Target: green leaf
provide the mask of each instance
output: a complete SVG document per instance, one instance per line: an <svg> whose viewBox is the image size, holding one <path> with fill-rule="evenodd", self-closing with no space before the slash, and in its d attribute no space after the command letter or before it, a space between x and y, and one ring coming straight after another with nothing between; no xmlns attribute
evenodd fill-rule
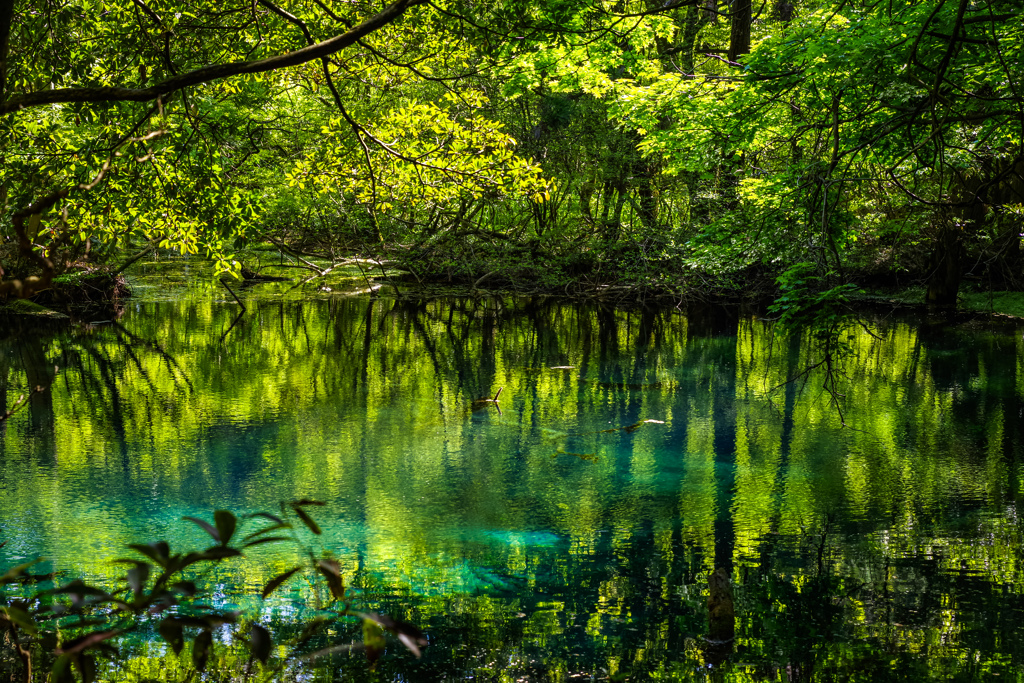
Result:
<svg viewBox="0 0 1024 683"><path fill-rule="evenodd" d="M266 543L285 541L292 540L288 537L280 536L273 536L271 537L259 538L259 539L246 543L241 547L246 548Z"/></svg>
<svg viewBox="0 0 1024 683"><path fill-rule="evenodd" d="M277 525L286 525L285 521L279 517L270 513L264 512L258 512L246 515L247 520L248 519L257 517L261 517L269 520L273 522Z"/></svg>
<svg viewBox="0 0 1024 683"><path fill-rule="evenodd" d="M0 608L0 614L6 614L8 619L29 634L34 635L38 632L35 622L29 613L20 607L12 605L5 608Z"/></svg>
<svg viewBox="0 0 1024 683"><path fill-rule="evenodd" d="M108 631L93 632L72 640L57 650L57 654L65 654L72 655L84 651L120 634L120 630L106 630Z"/></svg>
<svg viewBox="0 0 1024 683"><path fill-rule="evenodd" d="M183 557L179 556L175 556L172 563L173 566L169 566L168 571L171 573L180 571L193 564L204 561L214 559L208 556L204 553L191 552Z"/></svg>
<svg viewBox="0 0 1024 683"><path fill-rule="evenodd" d="M200 672L204 671L207 664L212 646L212 634L210 630L205 630L196 636L193 642L192 660L195 668Z"/></svg>
<svg viewBox="0 0 1024 683"><path fill-rule="evenodd" d="M303 498L299 500L290 502L290 504L293 508L297 507L308 506L317 506L322 507L326 505L325 502L312 499Z"/></svg>
<svg viewBox="0 0 1024 683"><path fill-rule="evenodd" d="M221 543L220 533L217 528L205 521L195 517L189 516L185 516L181 519L193 522L209 534L216 543Z"/></svg>
<svg viewBox="0 0 1024 683"><path fill-rule="evenodd" d="M61 655L55 659L54 663L51 669L50 680L56 683L74 683L74 678L72 668L72 657L69 655Z"/></svg>
<svg viewBox="0 0 1024 683"><path fill-rule="evenodd" d="M301 565L296 567L273 578L267 583L262 592L262 597L265 599L275 590L297 572L301 569Z"/></svg>
<svg viewBox="0 0 1024 683"><path fill-rule="evenodd" d="M317 570L325 577L332 595L337 599L343 599L345 590L339 563L335 560L331 559L322 559L317 562Z"/></svg>
<svg viewBox="0 0 1024 683"><path fill-rule="evenodd" d="M317 535L323 534L320 528L317 524L301 507L296 506L292 507L295 513L311 532Z"/></svg>
<svg viewBox="0 0 1024 683"><path fill-rule="evenodd" d="M181 623L174 619L164 619L159 625L158 629L161 636L170 646L175 654L180 654L184 646L184 640L183 629Z"/></svg>
<svg viewBox="0 0 1024 683"><path fill-rule="evenodd" d="M272 649L273 643L272 637L268 630L261 626L253 624L250 630L250 636L249 643L250 651L254 657L258 659L265 664L269 658Z"/></svg>
<svg viewBox="0 0 1024 683"><path fill-rule="evenodd" d="M150 575L151 565L144 563L140 563L127 572L127 580L133 592L136 596L140 595L144 589Z"/></svg>
<svg viewBox="0 0 1024 683"><path fill-rule="evenodd" d="M0 585L15 582L19 580L28 568L40 562L42 558L38 558L29 562L21 564L11 568L0 577Z"/></svg>
<svg viewBox="0 0 1024 683"><path fill-rule="evenodd" d="M359 613L359 617L373 622L397 637L417 658L421 657L421 648L428 644L427 638L419 628L412 624L394 619L386 615L374 613Z"/></svg>
<svg viewBox="0 0 1024 683"><path fill-rule="evenodd" d="M155 562L162 568L166 568L170 558L170 549L167 541L160 541L144 545L140 544L129 544L127 547L141 553Z"/></svg>
<svg viewBox="0 0 1024 683"><path fill-rule="evenodd" d="M385 650L386 643L383 631L375 621L367 618L363 620L363 641L365 656L372 666L378 660Z"/></svg>
<svg viewBox="0 0 1024 683"><path fill-rule="evenodd" d="M230 541L237 527L237 518L230 511L222 510L216 510L214 514L215 525L218 532L221 544L226 546Z"/></svg>
<svg viewBox="0 0 1024 683"><path fill-rule="evenodd" d="M241 550L224 546L215 546L208 549L202 553L204 559L220 560L232 557L242 556Z"/></svg>

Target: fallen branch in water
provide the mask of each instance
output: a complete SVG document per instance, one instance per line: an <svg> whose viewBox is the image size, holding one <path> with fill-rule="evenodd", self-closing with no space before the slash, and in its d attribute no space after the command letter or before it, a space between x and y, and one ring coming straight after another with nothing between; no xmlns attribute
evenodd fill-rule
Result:
<svg viewBox="0 0 1024 683"><path fill-rule="evenodd" d="M157 243L153 242L147 247L125 261L110 274L113 276L117 276L124 272L129 267L141 259L153 252L157 247Z"/></svg>
<svg viewBox="0 0 1024 683"><path fill-rule="evenodd" d="M314 271L321 275L325 272L315 264L303 258L286 245L274 239L268 235L264 235L265 239L275 246L279 251L292 257L309 269Z"/></svg>
<svg viewBox="0 0 1024 683"><path fill-rule="evenodd" d="M478 279L476 281L473 286L474 289L479 289L480 284L497 273L497 271L490 271L482 276Z"/></svg>
<svg viewBox="0 0 1024 683"><path fill-rule="evenodd" d="M384 274L384 262L372 259L350 258L335 262L328 266L322 268L314 263L302 257L299 252L289 247L285 244L269 236L264 236L270 243L283 253L295 259L297 263L293 265L285 265L277 267L286 267L299 268L313 271L314 275L304 280L300 284L304 284L318 277L323 277L340 267L348 265L360 266L360 271L362 272L361 264L367 264L378 267ZM364 272L364 279L368 280Z"/></svg>

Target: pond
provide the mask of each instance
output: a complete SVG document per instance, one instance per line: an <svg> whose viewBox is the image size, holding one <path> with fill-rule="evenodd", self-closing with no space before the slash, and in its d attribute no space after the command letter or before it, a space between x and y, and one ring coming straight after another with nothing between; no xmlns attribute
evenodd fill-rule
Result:
<svg viewBox="0 0 1024 683"><path fill-rule="evenodd" d="M281 501L309 499L326 503L310 511L324 532L302 541L337 558L357 606L417 624L431 641L419 660L392 641L373 675L379 680L708 680L727 681L944 680L1024 680L1024 581L1020 510L1024 439L1024 342L1017 324L876 318L847 328L840 418L817 373L787 384L818 357L808 338L780 336L768 322L738 310L624 310L551 298L382 296L333 291L298 297L273 284L239 292L245 311L222 289L190 287L187 279L141 282L119 321L50 328L12 319L0 334L0 404L10 405L31 386L48 386L0 428L0 569L42 555L46 570L112 585L124 572L125 544L165 539L175 548L202 548L210 539L181 517L279 510ZM219 604L250 611L274 633L313 611L310 584L297 577L263 602L261 587L303 557L292 544L265 544L201 577ZM103 674L112 680L181 679L190 665L187 653L175 659L156 635L124 645L121 667ZM308 680L366 680L368 664L355 652L287 667L281 676ZM359 638L356 624L327 643Z"/></svg>

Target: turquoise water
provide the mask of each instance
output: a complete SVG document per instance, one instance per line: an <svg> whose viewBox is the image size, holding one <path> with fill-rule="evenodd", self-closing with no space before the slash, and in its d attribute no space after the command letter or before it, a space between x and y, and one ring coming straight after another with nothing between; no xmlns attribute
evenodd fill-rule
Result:
<svg viewBox="0 0 1024 683"><path fill-rule="evenodd" d="M303 546L338 559L354 605L416 623L432 641L418 661L393 640L373 675L385 680L604 680L617 675L636 680L882 680L1020 680L1024 635L1021 562L1022 339L1019 327L975 322L869 320L873 336L851 323L840 413L821 389L822 376L784 384L817 358L808 339L784 339L762 320L739 311L626 311L549 299L349 296L341 284L312 296L277 285L244 290L245 313L224 293L185 283L140 289L116 323L58 328L12 320L0 335L0 397L10 406L30 385L48 386L4 425L0 442L3 566L42 555L45 569L111 586L124 575L125 544L166 539L176 548L205 548L210 539L182 516L280 511L280 502L308 498L326 503L310 511L325 533L252 549L198 577L219 607L243 610L283 638L316 613L312 572L300 573L265 602L257 595L270 578L304 560ZM154 634L125 646L134 658L105 674L116 680L187 676L188 659L168 669ZM288 663L276 677L359 680L368 675L364 658L347 653L308 664ZM733 615L709 619L709 579L720 568L731 581ZM360 637L357 622L305 646L324 646ZM502 389L498 404L474 402Z"/></svg>

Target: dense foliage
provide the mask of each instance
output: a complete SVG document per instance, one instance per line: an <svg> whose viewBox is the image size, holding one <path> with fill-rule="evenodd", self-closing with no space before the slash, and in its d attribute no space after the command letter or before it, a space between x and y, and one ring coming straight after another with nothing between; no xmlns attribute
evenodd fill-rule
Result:
<svg viewBox="0 0 1024 683"><path fill-rule="evenodd" d="M812 264L824 290L844 284L926 284L929 301L954 304L964 276L998 289L1020 288L1024 117L1021 16L1015 2L989 1L748 3L523 1L487 2L400 0L380 11L362 2L226 3L154 1L6 0L0 7L0 85L4 292L26 295L47 287L53 275L96 261L115 264L149 245L207 255L224 271L239 272L238 249L262 240L336 260L354 254L390 259L419 278L571 290L621 284L673 292L760 288L794 265Z"/></svg>
<svg viewBox="0 0 1024 683"><path fill-rule="evenodd" d="M1024 32L1020 7L1007 0L732 2L703 1L397 0L388 6L356 1L0 0L0 298L41 296L77 272L118 273L137 257L156 249L204 256L220 274L251 275L268 244L321 277L342 261L386 263L416 280L583 293L771 293L773 314L792 331L785 361L750 333L704 365L689 418L713 428L686 432L713 470L715 441L733 441L735 462L757 437L721 401L726 393L754 392L720 367L750 357L744 382L771 374L779 387L802 373L820 379L837 406L842 362L874 348L874 335L849 327L840 310L860 285L920 285L927 302L954 305L964 286L1017 290L1022 288L1021 219L1024 214ZM238 556L229 544L238 520L220 510L214 525L198 520L217 545L177 556L164 544L141 545L116 588L67 583L34 593L19 584L50 580L21 565L4 574L0 626L8 640L3 656L27 678L38 663L62 677L91 679L108 640L131 630L156 630L179 655L189 634L193 669L203 669L215 629L235 617L208 603L180 572ZM810 612L800 595L821 596L851 611L855 592L868 604L890 601L888 551L871 554L870 577L856 588L831 579L822 558L830 531L811 494L798 494L774 521L799 526L823 519L816 571L788 580L750 558L771 548L738 536L729 503L682 501L711 515L678 532L711 576L735 562L760 570L766 590L745 597ZM27 364L24 392L0 423L22 410L41 426L40 449L53 451L52 366L37 334L15 342ZM450 335L458 315L398 301L389 322L408 304L407 353L435 372L439 347L422 330ZM133 409L120 404L119 383L94 343L74 351L105 369L87 388L123 431ZM284 665L293 656L270 653L283 640L244 619L234 630L234 657ZM343 606L330 618L360 620L367 649L380 648L381 625L416 645L418 630ZM734 474L702 492L727 491L748 510L771 508L771 491ZM374 302L336 340L370 367ZM986 423L993 471L1000 466L1003 426L1016 405L993 402ZM324 578L334 601L345 597L338 563L311 553L307 575ZM554 461L597 463L597 448L568 447L568 432L553 435ZM492 338L481 343L479 395L489 395L498 372ZM278 366L300 340L299 324L259 352ZM940 430L953 393L937 392L923 422ZM590 339L619 339L613 315L604 313ZM917 371L903 345L904 359L885 363L907 383ZM875 431L898 444L897 419L882 415ZM263 583L264 598L301 569L296 565ZM164 352L131 363L151 383L143 363L174 367ZM589 513L573 499L562 504L582 527ZM331 351L313 354L304 322L304 355L330 365ZM245 383L261 407L282 398ZM621 377L595 385L602 391L633 390ZM290 510L315 534L306 517L301 498ZM856 384L850 391L866 406L870 393ZM531 385L559 397L555 381ZM954 485L933 472L934 491ZM876 458L893 472L912 465ZM771 621L770 643L788 632ZM858 624L903 627L864 617ZM396 508L405 519L428 512ZM910 657L909 635L896 649Z"/></svg>

